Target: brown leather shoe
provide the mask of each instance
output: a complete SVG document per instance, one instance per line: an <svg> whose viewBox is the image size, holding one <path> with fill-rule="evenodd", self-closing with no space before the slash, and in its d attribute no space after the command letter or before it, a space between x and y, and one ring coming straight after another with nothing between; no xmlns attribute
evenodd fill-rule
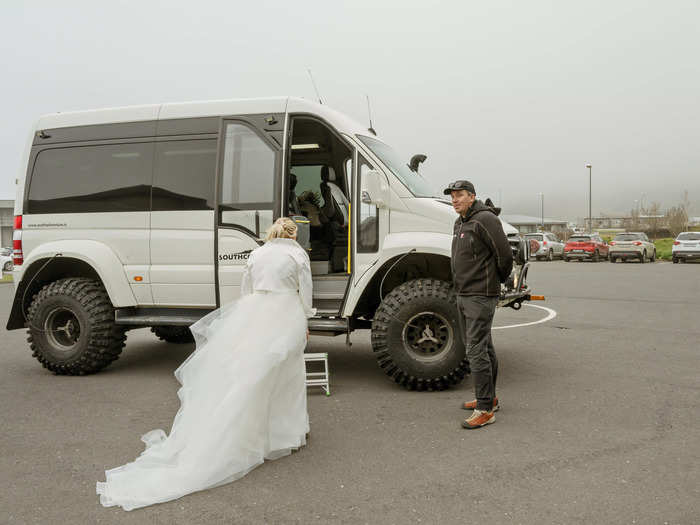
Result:
<svg viewBox="0 0 700 525"><path fill-rule="evenodd" d="M470 417L462 422L462 427L466 429L474 429L479 428L491 423L495 422L495 415L493 411L489 412L480 410L475 410Z"/></svg>
<svg viewBox="0 0 700 525"><path fill-rule="evenodd" d="M477 404L477 400L473 400L468 402L464 402L462 406L462 409L467 410L476 410ZM500 408L499 404L498 399L499 398L495 397L493 403L493 407L492 411L494 412L499 410Z"/></svg>

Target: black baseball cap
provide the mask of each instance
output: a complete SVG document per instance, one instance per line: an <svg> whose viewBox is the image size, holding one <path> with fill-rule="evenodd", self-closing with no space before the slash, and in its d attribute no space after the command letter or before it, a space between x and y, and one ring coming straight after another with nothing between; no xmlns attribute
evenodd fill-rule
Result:
<svg viewBox="0 0 700 525"><path fill-rule="evenodd" d="M476 194L474 186L471 182L464 180L459 180L449 184L447 188L444 190L444 194L447 195L451 194L452 191L465 190L473 194Z"/></svg>

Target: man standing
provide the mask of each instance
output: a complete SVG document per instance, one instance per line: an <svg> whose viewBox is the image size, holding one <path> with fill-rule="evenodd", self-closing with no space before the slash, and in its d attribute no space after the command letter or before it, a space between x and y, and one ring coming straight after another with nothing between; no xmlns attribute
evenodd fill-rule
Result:
<svg viewBox="0 0 700 525"><path fill-rule="evenodd" d="M471 182L462 180L450 184L443 192L451 197L453 207L459 215L454 226L451 254L452 276L461 317L464 322L464 334L468 360L474 384L475 400L463 403L462 408L473 411L472 415L461 423L465 429L479 428L495 421L494 411L499 409L498 400L495 394L498 364L491 336L491 327L501 288L500 283L505 282L511 272L513 264L512 252L498 216L499 211L476 199L475 188Z"/></svg>

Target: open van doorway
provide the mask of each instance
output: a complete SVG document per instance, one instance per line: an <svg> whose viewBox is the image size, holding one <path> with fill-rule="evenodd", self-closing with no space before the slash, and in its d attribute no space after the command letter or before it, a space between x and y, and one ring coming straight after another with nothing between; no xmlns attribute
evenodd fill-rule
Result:
<svg viewBox="0 0 700 525"><path fill-rule="evenodd" d="M301 215L307 217L310 223L310 256L314 285L314 306L322 317L339 315L345 296L352 269L351 251L351 211L353 151L335 132L321 121L306 117L293 117L291 124L291 134L285 208L285 215Z"/></svg>

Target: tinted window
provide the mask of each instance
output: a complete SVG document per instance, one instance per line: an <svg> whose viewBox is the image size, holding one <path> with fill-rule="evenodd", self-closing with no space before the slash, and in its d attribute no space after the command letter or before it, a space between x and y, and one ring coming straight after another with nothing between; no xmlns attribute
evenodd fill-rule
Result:
<svg viewBox="0 0 700 525"><path fill-rule="evenodd" d="M176 210L211 210L214 206L214 188L216 168L216 156L217 144L215 139L201 140L172 141L156 143L156 164L155 168L152 198L152 207L153 211Z"/></svg>
<svg viewBox="0 0 700 525"><path fill-rule="evenodd" d="M540 234L529 234L525 236L529 239L533 239L535 240L542 241L543 240L543 236Z"/></svg>
<svg viewBox="0 0 700 525"><path fill-rule="evenodd" d="M640 234L619 234L615 236L614 240L617 241L629 241L640 240L641 236Z"/></svg>
<svg viewBox="0 0 700 525"><path fill-rule="evenodd" d="M133 143L129 144L72 147L43 150L38 154L31 179L28 200L28 213L67 213L148 211L150 206L150 188L152 172L153 143Z"/></svg>
<svg viewBox="0 0 700 525"><path fill-rule="evenodd" d="M378 209L376 205L366 203L361 200L359 210L359 219L358 242L357 251L360 253L373 253L377 251L379 247L378 238L379 231L378 214ZM374 169L362 155L358 155L359 165L358 174L359 178L358 182L362 196L364 175L369 171Z"/></svg>
<svg viewBox="0 0 700 525"><path fill-rule="evenodd" d="M678 235L677 240L696 241L700 241L700 233L682 233Z"/></svg>
<svg viewBox="0 0 700 525"><path fill-rule="evenodd" d="M591 238L588 236L573 236L568 240L571 242L590 242Z"/></svg>
<svg viewBox="0 0 700 525"><path fill-rule="evenodd" d="M259 236L272 224L274 200L275 160L275 153L269 145L247 126L237 123L229 123L226 127L224 143L224 160L220 196L221 223L247 229Z"/></svg>

